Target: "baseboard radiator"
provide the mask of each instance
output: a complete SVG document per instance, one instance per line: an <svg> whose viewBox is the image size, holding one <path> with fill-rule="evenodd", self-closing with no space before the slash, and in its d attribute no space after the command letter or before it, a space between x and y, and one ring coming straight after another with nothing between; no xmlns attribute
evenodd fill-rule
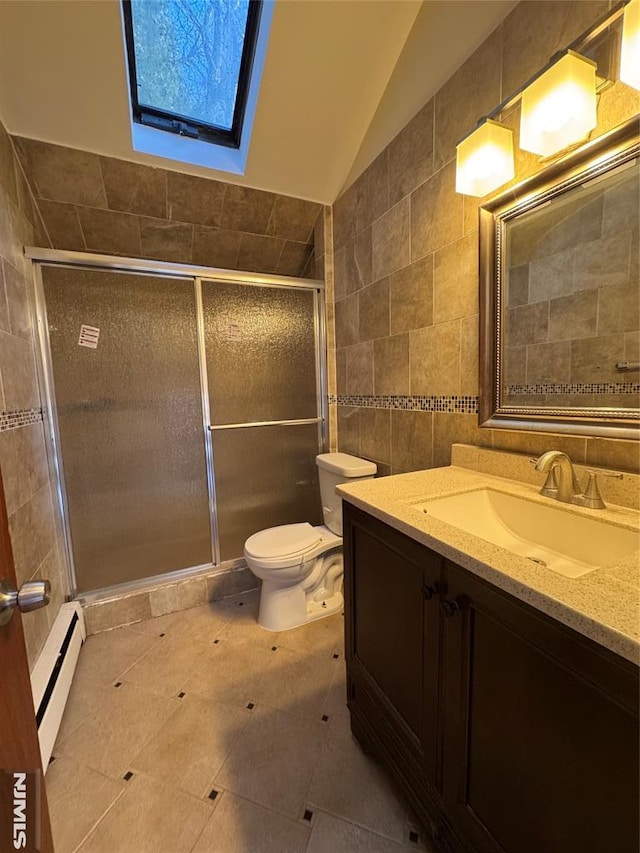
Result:
<svg viewBox="0 0 640 853"><path fill-rule="evenodd" d="M86 632L82 610L78 602L69 602L62 605L52 627L44 647L31 674L31 684L37 723L42 765L45 772L47 768L58 732L82 645L86 637Z"/></svg>

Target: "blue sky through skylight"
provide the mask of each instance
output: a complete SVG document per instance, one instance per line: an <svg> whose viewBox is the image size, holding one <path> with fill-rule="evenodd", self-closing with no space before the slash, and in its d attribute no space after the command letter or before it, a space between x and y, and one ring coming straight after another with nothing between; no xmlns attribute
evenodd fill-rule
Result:
<svg viewBox="0 0 640 853"><path fill-rule="evenodd" d="M232 126L250 0L132 0L132 10L139 105L173 113L229 131Z"/></svg>

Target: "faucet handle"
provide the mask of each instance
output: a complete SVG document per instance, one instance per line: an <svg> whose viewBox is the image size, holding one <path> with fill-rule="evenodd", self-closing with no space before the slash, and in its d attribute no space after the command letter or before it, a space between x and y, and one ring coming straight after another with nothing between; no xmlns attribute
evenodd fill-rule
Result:
<svg viewBox="0 0 640 853"><path fill-rule="evenodd" d="M588 480L582 496L581 504L589 508L604 509L606 505L600 493L597 478L598 476L621 480L624 477L622 473L611 472L591 469L587 469Z"/></svg>

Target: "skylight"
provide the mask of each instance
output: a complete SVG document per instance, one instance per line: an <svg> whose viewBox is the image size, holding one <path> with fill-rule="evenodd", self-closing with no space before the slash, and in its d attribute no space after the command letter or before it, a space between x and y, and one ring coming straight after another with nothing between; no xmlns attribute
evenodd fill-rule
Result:
<svg viewBox="0 0 640 853"><path fill-rule="evenodd" d="M265 43L260 57L258 47L265 17L262 0L122 0L130 86L132 121L136 124L189 139L237 149L241 147L248 104L253 87L255 100L257 89L252 84L256 64L262 65ZM146 150L137 144L134 127L134 147Z"/></svg>

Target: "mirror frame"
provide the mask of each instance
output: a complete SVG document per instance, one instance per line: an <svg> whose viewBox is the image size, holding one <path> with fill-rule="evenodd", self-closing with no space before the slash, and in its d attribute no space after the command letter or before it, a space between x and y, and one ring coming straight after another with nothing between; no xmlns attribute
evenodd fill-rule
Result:
<svg viewBox="0 0 640 853"><path fill-rule="evenodd" d="M562 157L538 173L479 206L480 279L480 310L479 345L480 351L479 426L493 429L517 429L630 439L640 439L640 409L592 408L506 406L502 399L502 332L503 282L505 225L509 220L550 200L575 186L599 176L640 156L640 116L636 116L620 126Z"/></svg>

